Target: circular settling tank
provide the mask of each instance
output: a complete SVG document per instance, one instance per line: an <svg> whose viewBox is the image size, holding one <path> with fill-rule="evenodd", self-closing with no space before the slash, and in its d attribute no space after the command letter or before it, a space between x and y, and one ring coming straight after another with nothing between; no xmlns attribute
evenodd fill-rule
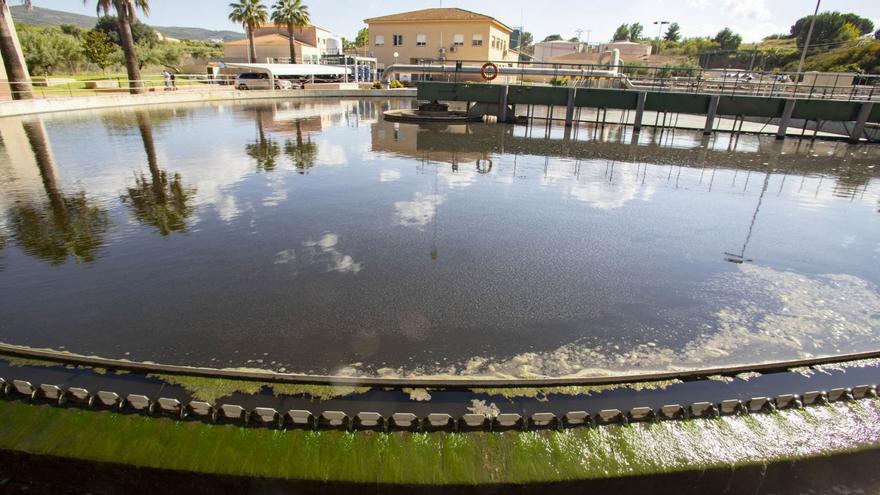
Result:
<svg viewBox="0 0 880 495"><path fill-rule="evenodd" d="M756 137L645 130L634 138L629 127L580 128L566 136L563 130L486 124L434 128L383 120L384 111L409 107L410 101L354 100L211 104L64 113L0 119L0 342L122 359L223 368L255 368L294 373L404 377L579 377L686 370L858 352L880 348L880 153L872 147Z"/></svg>

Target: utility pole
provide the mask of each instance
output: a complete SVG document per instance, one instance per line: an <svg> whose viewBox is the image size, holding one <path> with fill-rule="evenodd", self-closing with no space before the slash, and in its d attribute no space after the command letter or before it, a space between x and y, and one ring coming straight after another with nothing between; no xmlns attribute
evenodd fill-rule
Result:
<svg viewBox="0 0 880 495"><path fill-rule="evenodd" d="M816 8L812 17L805 41L796 76L796 80L793 82L797 83L800 79L807 52L814 26L817 14L820 7L821 0L817 0Z"/></svg>

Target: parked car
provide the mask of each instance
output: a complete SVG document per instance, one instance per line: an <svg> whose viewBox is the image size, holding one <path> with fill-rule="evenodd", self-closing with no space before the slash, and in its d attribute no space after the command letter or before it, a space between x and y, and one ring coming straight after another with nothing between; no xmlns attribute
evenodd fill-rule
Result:
<svg viewBox="0 0 880 495"><path fill-rule="evenodd" d="M235 83L235 87L240 90L265 90L270 89L269 82L269 78L268 74L262 73L241 73L236 76ZM274 89L278 90L283 89L293 89L293 84L288 80L275 78L274 83Z"/></svg>

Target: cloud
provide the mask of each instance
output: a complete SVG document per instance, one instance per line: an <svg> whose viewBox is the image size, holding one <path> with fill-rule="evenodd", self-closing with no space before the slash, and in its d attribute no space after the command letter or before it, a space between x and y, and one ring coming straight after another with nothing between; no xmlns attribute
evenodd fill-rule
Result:
<svg viewBox="0 0 880 495"><path fill-rule="evenodd" d="M395 202L394 206L396 211L395 217L398 224L405 227L415 227L421 229L434 219L436 215L438 206L443 203L444 198L439 195L416 193L413 201L401 201Z"/></svg>
<svg viewBox="0 0 880 495"><path fill-rule="evenodd" d="M725 8L727 16L731 18L746 19L760 21L767 20L772 17L771 13L764 0L725 0Z"/></svg>

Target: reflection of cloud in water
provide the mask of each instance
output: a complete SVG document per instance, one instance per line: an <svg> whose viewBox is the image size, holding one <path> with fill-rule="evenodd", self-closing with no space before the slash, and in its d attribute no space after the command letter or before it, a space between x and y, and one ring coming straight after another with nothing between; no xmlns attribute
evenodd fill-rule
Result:
<svg viewBox="0 0 880 495"><path fill-rule="evenodd" d="M475 180L476 173L462 170L454 171L448 169L440 173L440 177L445 183L448 188L462 188L470 186Z"/></svg>
<svg viewBox="0 0 880 495"><path fill-rule="evenodd" d="M270 192L263 200L263 205L268 207L277 206L288 198L287 190L283 180L280 175L276 174L267 181L268 188Z"/></svg>
<svg viewBox="0 0 880 495"><path fill-rule="evenodd" d="M218 216L222 221L227 223L230 222L239 216L240 210L237 204L236 197L231 195L222 195L217 198L214 201Z"/></svg>
<svg viewBox="0 0 880 495"><path fill-rule="evenodd" d="M348 162L346 151L342 146L333 143L323 139L318 146L317 161L319 164L327 166L335 166L344 165Z"/></svg>
<svg viewBox="0 0 880 495"><path fill-rule="evenodd" d="M361 263L356 263L352 257L339 251L337 247L339 240L337 234L327 233L317 240L309 240L303 243L302 255L298 256L295 249L287 249L277 252L272 264L279 265L291 265L294 275L298 274L298 267L304 264L324 264L327 272L350 273L358 273L362 268ZM298 264L297 260L302 260Z"/></svg>
<svg viewBox="0 0 880 495"><path fill-rule="evenodd" d="M396 169L383 169L380 173L380 182L392 182L396 181L400 179L402 175L400 171Z"/></svg>
<svg viewBox="0 0 880 495"><path fill-rule="evenodd" d="M396 211L396 220L399 225L406 227L415 227L420 229L432 221L436 214L438 206L443 203L444 199L441 195L416 193L413 201L401 201L395 202L394 206Z"/></svg>
<svg viewBox="0 0 880 495"><path fill-rule="evenodd" d="M654 186L650 184L643 185L641 178L636 170L621 164L617 164L612 181L602 177L584 177L568 183L566 190L569 197L589 204L597 209L614 209L623 207L627 203L635 199L640 199L644 201L650 201L655 190ZM544 180L545 183L555 183L559 180L551 177Z"/></svg>
<svg viewBox="0 0 880 495"><path fill-rule="evenodd" d="M288 250L283 250L277 253L274 262L277 265L288 264L292 263L296 261L296 252L292 249L286 249Z"/></svg>
<svg viewBox="0 0 880 495"><path fill-rule="evenodd" d="M639 344L628 350L588 346L575 342L547 352L530 352L503 359L475 357L465 363L446 368L406 370L381 369L376 373L385 376L488 377L520 378L539 377L576 377L685 370L785 360L860 351L877 348L877 334L880 330L880 292L865 280L849 275L838 274L810 277L766 267L744 264L735 272L719 276L710 283L708 289L734 291L740 300L717 311L714 331L705 333L678 349L664 348L652 343ZM363 372L358 366L349 371Z"/></svg>
<svg viewBox="0 0 880 495"><path fill-rule="evenodd" d="M333 271L341 273L358 273L361 269L361 264L355 262L351 256L342 253L337 249L338 239L338 235L331 233L326 233L322 238L316 241L310 240L303 243L307 254L308 254L313 262L325 263L327 267L327 271Z"/></svg>

